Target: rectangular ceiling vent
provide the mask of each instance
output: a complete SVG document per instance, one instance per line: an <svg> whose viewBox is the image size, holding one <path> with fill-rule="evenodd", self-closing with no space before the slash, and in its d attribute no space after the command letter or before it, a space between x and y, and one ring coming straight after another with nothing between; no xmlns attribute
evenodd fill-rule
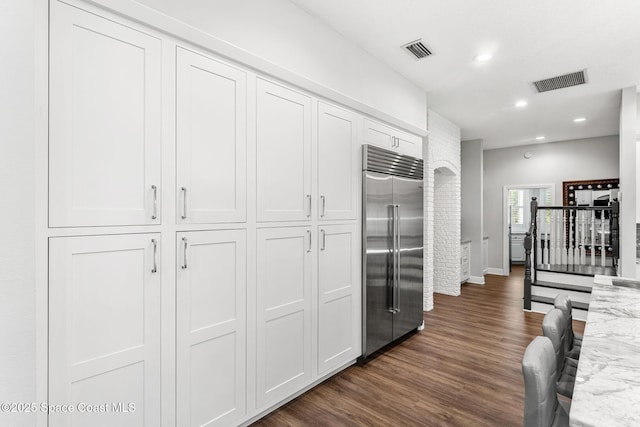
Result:
<svg viewBox="0 0 640 427"><path fill-rule="evenodd" d="M427 57L433 54L433 53L428 47L423 44L421 40L417 40L402 46L405 49L417 59L422 59Z"/></svg>
<svg viewBox="0 0 640 427"><path fill-rule="evenodd" d="M538 93L570 87L587 83L586 70L582 70L576 72L532 82Z"/></svg>

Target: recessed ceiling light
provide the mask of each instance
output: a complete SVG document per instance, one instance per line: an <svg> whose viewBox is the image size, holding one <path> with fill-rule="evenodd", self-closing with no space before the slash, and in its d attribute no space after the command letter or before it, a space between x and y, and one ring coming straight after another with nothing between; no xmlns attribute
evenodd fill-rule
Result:
<svg viewBox="0 0 640 427"><path fill-rule="evenodd" d="M543 136L538 136L534 139L539 140L543 140L547 137Z"/></svg>
<svg viewBox="0 0 640 427"><path fill-rule="evenodd" d="M523 107L527 105L527 101L521 100L519 102L518 100L515 104L516 107Z"/></svg>
<svg viewBox="0 0 640 427"><path fill-rule="evenodd" d="M582 122L586 121L586 118L584 117L578 117L580 118L576 118L572 121L577 122Z"/></svg>
<svg viewBox="0 0 640 427"><path fill-rule="evenodd" d="M475 57L474 60L478 62L482 62L490 60L492 58L492 54L488 53L482 53L484 54L480 54Z"/></svg>

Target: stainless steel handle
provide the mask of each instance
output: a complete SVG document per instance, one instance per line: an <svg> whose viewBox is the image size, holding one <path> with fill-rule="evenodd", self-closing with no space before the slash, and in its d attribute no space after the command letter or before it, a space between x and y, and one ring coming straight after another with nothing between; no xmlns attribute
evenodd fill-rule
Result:
<svg viewBox="0 0 640 427"><path fill-rule="evenodd" d="M392 222L391 226L392 238L392 266L391 287L390 304L388 304L388 311L395 314L396 312L395 306L396 292L395 293L396 285L396 269L397 271L396 258L397 249L396 230L397 219L396 212L396 205L390 205L391 209L391 216Z"/></svg>
<svg viewBox="0 0 640 427"><path fill-rule="evenodd" d="M312 236L311 231L307 230L308 240L308 247L307 252L311 252L312 250Z"/></svg>
<svg viewBox="0 0 640 427"><path fill-rule="evenodd" d="M151 241L153 246L153 267L151 271L151 273L156 273L157 271L157 243L156 239L152 239Z"/></svg>
<svg viewBox="0 0 640 427"><path fill-rule="evenodd" d="M400 258L401 254L400 247L401 249L400 234L400 206L395 204L396 216L395 230L396 244L396 264L394 270L396 275L395 290L395 303L394 307L396 313L400 311L399 295L400 279Z"/></svg>
<svg viewBox="0 0 640 427"><path fill-rule="evenodd" d="M325 213L326 199L324 195L322 195L320 196L321 204L321 211L320 216L323 217L325 216Z"/></svg>
<svg viewBox="0 0 640 427"><path fill-rule="evenodd" d="M321 229L320 231L322 236L321 245L321 249L323 252L326 248L326 234L324 229Z"/></svg>
<svg viewBox="0 0 640 427"><path fill-rule="evenodd" d="M182 219L186 219L187 217L187 188L185 187L181 187L181 191L183 194L183 212L181 216Z"/></svg>
<svg viewBox="0 0 640 427"><path fill-rule="evenodd" d="M393 136L391 136L392 142L392 147L395 147L395 137Z"/></svg>
<svg viewBox="0 0 640 427"><path fill-rule="evenodd" d="M152 219L154 220L157 219L157 187L156 185L152 185L151 187L153 192L153 210L151 218Z"/></svg>
<svg viewBox="0 0 640 427"><path fill-rule="evenodd" d="M187 261L187 252L188 242L186 237L183 237L182 239L184 247L183 254L183 264L180 268L184 270L188 268Z"/></svg>
<svg viewBox="0 0 640 427"><path fill-rule="evenodd" d="M306 196L307 206L307 213L306 215L308 219L311 215L312 203L311 198L311 194L307 194Z"/></svg>

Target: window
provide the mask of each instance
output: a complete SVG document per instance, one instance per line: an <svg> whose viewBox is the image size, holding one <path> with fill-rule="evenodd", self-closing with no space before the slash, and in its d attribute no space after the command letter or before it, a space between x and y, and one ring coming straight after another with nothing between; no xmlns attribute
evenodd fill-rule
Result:
<svg viewBox="0 0 640 427"><path fill-rule="evenodd" d="M524 211L525 190L518 189L520 190L509 190L509 205L510 209L511 221L512 226L524 226L525 222L525 209Z"/></svg>

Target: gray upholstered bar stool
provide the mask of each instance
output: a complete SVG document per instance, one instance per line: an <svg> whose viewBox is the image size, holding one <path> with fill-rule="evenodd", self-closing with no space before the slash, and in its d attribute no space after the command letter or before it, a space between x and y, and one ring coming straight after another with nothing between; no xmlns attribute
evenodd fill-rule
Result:
<svg viewBox="0 0 640 427"><path fill-rule="evenodd" d="M524 427L557 427L569 425L568 411L559 403L556 391L556 364L555 351L553 345L549 339L545 337L537 336L528 346L525 351L522 362L522 368L525 386Z"/></svg>
<svg viewBox="0 0 640 427"><path fill-rule="evenodd" d="M554 307L563 311L567 322L566 328L567 330L567 338L565 344L565 349L566 357L574 359L579 359L580 349L581 349L582 335L574 334L572 323L572 303L569 296L565 294L558 294L554 301Z"/></svg>
<svg viewBox="0 0 640 427"><path fill-rule="evenodd" d="M544 318L542 324L543 335L551 340L556 357L556 369L557 387L558 393L568 398L572 398L577 368L577 363L575 360L566 358L564 349L566 337L566 322L565 317L562 311L554 308L547 313Z"/></svg>

